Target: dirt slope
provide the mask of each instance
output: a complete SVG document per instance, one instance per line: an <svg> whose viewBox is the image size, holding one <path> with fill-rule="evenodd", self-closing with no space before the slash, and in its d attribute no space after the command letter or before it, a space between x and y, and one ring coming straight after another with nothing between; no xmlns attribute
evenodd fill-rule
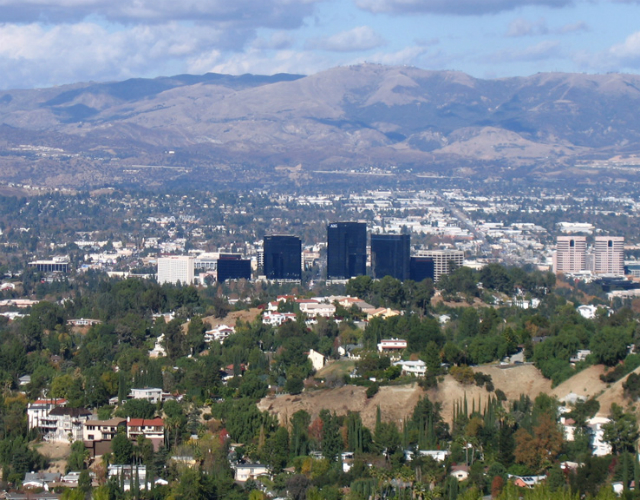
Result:
<svg viewBox="0 0 640 500"><path fill-rule="evenodd" d="M607 384L601 381L599 377L606 371L603 365L595 365L589 367L573 376L573 377L563 382L552 391L552 394L561 399L571 393L574 393L580 396L584 396L588 398L597 396L607 389Z"/></svg>
<svg viewBox="0 0 640 500"><path fill-rule="evenodd" d="M375 426L377 407L380 406L381 416L384 421L394 420L398 422L411 413L415 405L424 392L417 384L410 385L381 387L378 393L368 401L363 387L349 385L334 389L325 389L306 392L298 396L285 395L277 396L269 396L260 401L258 405L259 409L263 411L267 410L277 415L282 423L290 419L292 414L299 410L306 410L314 420L321 410L326 409L339 415L344 415L350 412L359 412L365 425L371 427Z"/></svg>
<svg viewBox="0 0 640 500"><path fill-rule="evenodd" d="M356 386L346 386L335 389L324 389L306 392L297 396L284 395L266 397L258 405L261 410L268 411L279 416L281 422L285 422L298 410L306 410L314 419L323 407L341 416L350 411L360 412L366 426L375 426L376 411L379 404L381 411L381 416L384 421L394 420L399 423L406 417L410 417L416 403L425 393L416 383L402 386L384 386L370 401L366 399L365 388ZM605 371L602 366L589 367L552 390L551 381L544 378L538 369L531 365L520 365L503 368L495 365L474 367L474 371L491 375L495 388L503 390L509 400L517 399L521 394L528 394L532 399L542 392L562 398L572 392L579 395L590 397L598 397L601 405L601 414L605 416L609 414L609 409L612 401L626 406L622 393L622 380L608 387L598 377ZM441 403L443 419L451 424L455 402L462 402L466 396L469 411L480 406L484 408L488 398L494 394L474 385L463 386L448 375L438 385L437 389L432 389L426 392L432 401Z"/></svg>
<svg viewBox="0 0 640 500"><path fill-rule="evenodd" d="M629 399L625 399L623 393L624 392L623 385L627 378L627 376L611 385L597 398L600 404L600 411L598 412L598 416L609 417L611 404L615 402L619 405L625 407L631 402ZM633 371L633 373L640 374L640 367Z"/></svg>

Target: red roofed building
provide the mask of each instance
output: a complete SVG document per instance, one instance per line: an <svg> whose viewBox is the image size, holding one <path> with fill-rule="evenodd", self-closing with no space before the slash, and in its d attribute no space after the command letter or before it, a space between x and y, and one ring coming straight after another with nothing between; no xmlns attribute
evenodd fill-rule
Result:
<svg viewBox="0 0 640 500"><path fill-rule="evenodd" d="M162 418L146 419L127 418L127 436L130 440L135 441L137 440L138 436L143 436L148 439L153 443L154 451L158 451L164 440L164 422Z"/></svg>

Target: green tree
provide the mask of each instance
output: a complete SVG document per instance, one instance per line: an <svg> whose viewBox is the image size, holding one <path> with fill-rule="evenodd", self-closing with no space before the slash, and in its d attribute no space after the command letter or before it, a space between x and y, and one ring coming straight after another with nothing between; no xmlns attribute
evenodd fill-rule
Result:
<svg viewBox="0 0 640 500"><path fill-rule="evenodd" d="M322 422L322 453L325 458L330 461L334 461L338 455L342 450L342 438L341 436L337 418L335 414L331 414L328 410L324 409L320 411L319 416Z"/></svg>
<svg viewBox="0 0 640 500"><path fill-rule="evenodd" d="M611 327L605 327L593 335L590 345L592 354L598 362L609 366L613 366L625 357L627 353L627 346L631 340L630 335L623 329Z"/></svg>
<svg viewBox="0 0 640 500"><path fill-rule="evenodd" d="M611 445L614 453L619 454L626 451L630 452L634 452L639 435L637 420L633 414L624 412L623 408L612 402L610 417L611 421L603 425L604 434L603 439Z"/></svg>
<svg viewBox="0 0 640 500"><path fill-rule="evenodd" d="M114 463L122 465L132 463L133 453L133 445L127 437L126 432L119 432L113 439L111 442L111 448L113 455Z"/></svg>

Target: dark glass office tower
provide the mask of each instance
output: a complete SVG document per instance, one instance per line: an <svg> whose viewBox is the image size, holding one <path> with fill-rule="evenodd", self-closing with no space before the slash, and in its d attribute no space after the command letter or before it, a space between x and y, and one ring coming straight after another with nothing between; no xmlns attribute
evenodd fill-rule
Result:
<svg viewBox="0 0 640 500"><path fill-rule="evenodd" d="M232 279L242 279L251 280L251 263L249 259L242 259L239 255L225 254L221 254L217 262L217 282L223 282Z"/></svg>
<svg viewBox="0 0 640 500"><path fill-rule="evenodd" d="M411 257L410 262L410 279L416 282L420 282L428 278L435 280L435 263L433 258L427 257Z"/></svg>
<svg viewBox="0 0 640 500"><path fill-rule="evenodd" d="M372 274L375 279L380 279L388 275L399 280L404 281L408 279L410 274L410 235L399 235L371 234L371 258Z"/></svg>
<svg viewBox="0 0 640 500"><path fill-rule="evenodd" d="M265 236L263 244L264 254L264 273L267 279L272 280L301 280L301 264L302 254L301 239L295 236L279 235L272 235L270 236Z"/></svg>
<svg viewBox="0 0 640 500"><path fill-rule="evenodd" d="M327 225L327 279L347 279L366 274L366 223L350 222L338 222Z"/></svg>

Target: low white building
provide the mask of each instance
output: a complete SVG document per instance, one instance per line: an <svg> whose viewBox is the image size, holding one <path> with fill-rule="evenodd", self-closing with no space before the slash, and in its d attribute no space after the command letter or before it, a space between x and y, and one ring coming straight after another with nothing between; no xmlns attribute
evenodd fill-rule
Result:
<svg viewBox="0 0 640 500"><path fill-rule="evenodd" d="M275 312L273 313L269 312L265 312L262 317L262 323L273 326L278 326L282 325L285 321L296 321L296 314L292 313L281 313Z"/></svg>
<svg viewBox="0 0 640 500"><path fill-rule="evenodd" d="M92 415L89 410L82 408L75 408L57 407L50 410L47 416L40 421L40 429L43 434L43 439L48 442L71 443L75 441L81 441L83 438L83 423L87 421Z"/></svg>
<svg viewBox="0 0 640 500"><path fill-rule="evenodd" d="M227 338L231 335L235 333L235 329L233 326L225 325L219 325L211 330L207 331L204 338L205 342L209 343L215 341L221 343Z"/></svg>
<svg viewBox="0 0 640 500"><path fill-rule="evenodd" d="M146 387L144 388L132 388L130 393L127 397L134 399L144 399L154 404L156 404L160 401L164 402L168 400L175 399L170 393L164 392L159 388L150 388Z"/></svg>
<svg viewBox="0 0 640 500"><path fill-rule="evenodd" d="M603 426L611 421L609 418L596 416L585 421L591 432L592 439L591 440L592 454L599 457L608 455L612 453L612 446L604 440L604 431Z"/></svg>
<svg viewBox="0 0 640 500"><path fill-rule="evenodd" d="M149 357L153 358L166 357L166 350L164 346L164 340L165 336L163 332L157 339L152 350L148 351Z"/></svg>
<svg viewBox="0 0 640 500"><path fill-rule="evenodd" d="M315 371L318 371L324 367L326 360L325 356L318 352L312 349L311 348L308 354L308 357L311 361L313 367Z"/></svg>
<svg viewBox="0 0 640 500"><path fill-rule="evenodd" d="M270 474L270 468L266 465L261 464L257 463L246 463L244 464L237 464L232 466L235 472L235 480L239 482L245 482L249 480L249 479L256 480L258 477L268 475Z"/></svg>
<svg viewBox="0 0 640 500"><path fill-rule="evenodd" d="M67 403L67 399L57 398L52 398L50 399L40 399L28 404L27 410L28 424L28 429L40 428L42 423L46 420L49 415L49 412L54 408L61 407L65 407Z"/></svg>
<svg viewBox="0 0 640 500"><path fill-rule="evenodd" d="M400 351L406 349L407 345L407 341L403 339L399 339L393 338L395 339L384 339L379 343L377 345L379 352L385 352Z"/></svg>
<svg viewBox="0 0 640 500"><path fill-rule="evenodd" d="M427 367L425 362L421 360L413 361L405 361L401 360L393 363L394 366L400 366L403 374L407 374L412 375L419 377L425 377L427 372Z"/></svg>
<svg viewBox="0 0 640 500"><path fill-rule="evenodd" d="M306 314L311 317L316 317L320 316L329 318L335 315L336 308L333 304L319 303L312 301L301 301L299 303L300 311Z"/></svg>

